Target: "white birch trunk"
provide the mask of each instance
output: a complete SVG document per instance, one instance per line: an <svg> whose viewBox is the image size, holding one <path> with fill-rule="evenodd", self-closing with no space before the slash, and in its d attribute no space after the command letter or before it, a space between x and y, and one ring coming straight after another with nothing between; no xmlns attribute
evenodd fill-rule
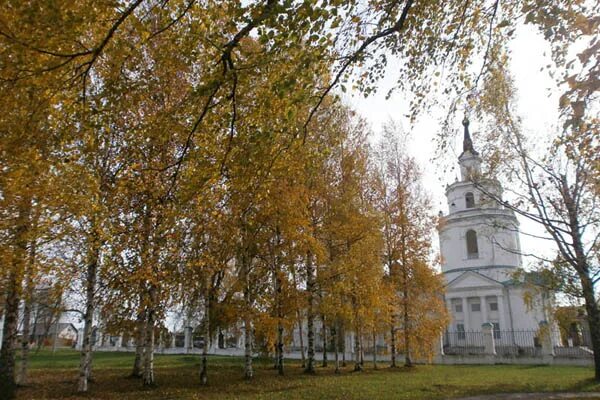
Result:
<svg viewBox="0 0 600 400"><path fill-rule="evenodd" d="M307 255L306 266L306 270L307 276L306 281L308 301L307 310L307 329L308 343L307 360L305 370L306 373L315 373L314 363L315 359L314 336L314 311L315 271L312 262L312 256L309 251Z"/></svg>
<svg viewBox="0 0 600 400"><path fill-rule="evenodd" d="M84 319L83 338L80 359L78 386L78 392L87 392L91 373L92 363L92 335L93 317L95 310L95 296L99 257L100 245L97 238L93 238L95 241L94 246L91 252L91 258L88 263L86 275L86 306L84 314Z"/></svg>

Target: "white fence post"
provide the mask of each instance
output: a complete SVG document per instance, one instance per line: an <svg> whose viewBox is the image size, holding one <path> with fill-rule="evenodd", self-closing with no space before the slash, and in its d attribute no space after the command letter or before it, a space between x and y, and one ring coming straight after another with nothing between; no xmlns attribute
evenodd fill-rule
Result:
<svg viewBox="0 0 600 400"><path fill-rule="evenodd" d="M541 321L539 324L540 329L539 329L541 345L542 345L542 356L555 356L554 346L550 329L550 327L547 321Z"/></svg>
<svg viewBox="0 0 600 400"><path fill-rule="evenodd" d="M491 323L487 322L482 325L483 338L485 355L496 355L495 345L493 331L493 324Z"/></svg>
<svg viewBox="0 0 600 400"><path fill-rule="evenodd" d="M192 327L188 326L184 328L184 344L186 353L189 352L192 348L193 343L192 340Z"/></svg>

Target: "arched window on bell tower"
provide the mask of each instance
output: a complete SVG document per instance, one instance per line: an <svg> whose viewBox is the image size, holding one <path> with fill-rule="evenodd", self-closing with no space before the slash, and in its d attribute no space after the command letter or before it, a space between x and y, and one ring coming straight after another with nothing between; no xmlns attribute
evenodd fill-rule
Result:
<svg viewBox="0 0 600 400"><path fill-rule="evenodd" d="M474 194L471 192L467 192L465 195L466 209L473 208L475 207L475 201Z"/></svg>
<svg viewBox="0 0 600 400"><path fill-rule="evenodd" d="M477 233L473 230L468 230L466 233L467 255L468 259L475 259L479 257L478 250Z"/></svg>

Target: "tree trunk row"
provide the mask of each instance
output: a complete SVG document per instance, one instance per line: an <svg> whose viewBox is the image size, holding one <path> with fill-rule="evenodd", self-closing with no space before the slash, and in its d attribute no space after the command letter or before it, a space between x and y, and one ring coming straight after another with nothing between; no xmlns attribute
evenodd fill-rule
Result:
<svg viewBox="0 0 600 400"><path fill-rule="evenodd" d="M0 350L0 392L4 395L6 399L11 399L15 397L17 384L15 366L15 362L17 342L19 309L22 292L22 287L25 271L25 261L27 252L28 234L30 230L30 223L29 219L31 210L31 199L24 199L17 217L14 238L15 245L13 251L6 287L6 296L3 300L5 305L4 314L5 315L3 328L2 347Z"/></svg>

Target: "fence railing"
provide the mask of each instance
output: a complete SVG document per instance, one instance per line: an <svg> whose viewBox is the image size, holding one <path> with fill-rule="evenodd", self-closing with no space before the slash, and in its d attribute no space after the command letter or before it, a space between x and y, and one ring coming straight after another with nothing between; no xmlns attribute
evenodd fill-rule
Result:
<svg viewBox="0 0 600 400"><path fill-rule="evenodd" d="M538 331L528 330L517 330L513 331L494 331L495 348L498 355L520 357L533 357L541 355L542 347Z"/></svg>
<svg viewBox="0 0 600 400"><path fill-rule="evenodd" d="M530 330L515 330L509 331L493 330L486 333L479 331L446 331L443 338L443 348L444 354L449 355L475 356L479 355L492 354L490 344L493 336L493 350L497 356L506 357L539 357L545 354L542 345L542 337L540 331ZM590 346L585 346L585 336L578 345L569 347L556 338L550 341L546 338L546 343L552 343L554 355L558 357L577 358L590 358L594 356Z"/></svg>
<svg viewBox="0 0 600 400"><path fill-rule="evenodd" d="M447 331L444 336L444 354L451 355L481 355L485 354L485 349L484 336L483 332L473 331Z"/></svg>
<svg viewBox="0 0 600 400"><path fill-rule="evenodd" d="M494 341L496 354L502 356L525 357L541 356L541 346L537 331L530 330L512 331L493 330L492 333ZM444 336L444 354L451 355L480 355L485 354L485 338L483 332L475 331L447 331Z"/></svg>
<svg viewBox="0 0 600 400"><path fill-rule="evenodd" d="M592 343L590 331L586 329L576 332L570 332L568 336L564 336L560 338L559 343L560 347L582 347L582 346L590 348L592 347Z"/></svg>

